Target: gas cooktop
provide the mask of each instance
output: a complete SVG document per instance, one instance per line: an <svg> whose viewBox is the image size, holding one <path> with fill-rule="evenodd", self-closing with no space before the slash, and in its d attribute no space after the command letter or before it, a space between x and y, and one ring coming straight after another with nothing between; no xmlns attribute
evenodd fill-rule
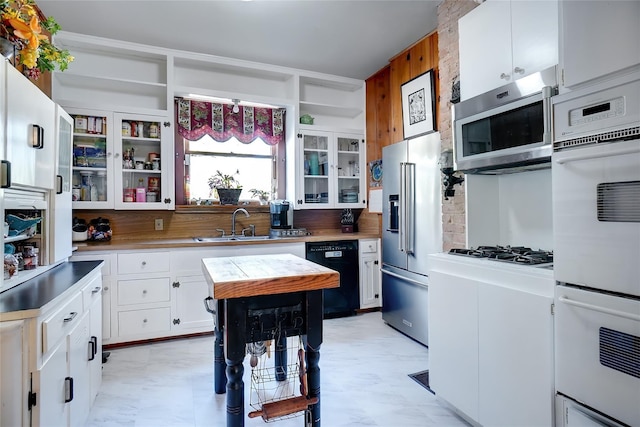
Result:
<svg viewBox="0 0 640 427"><path fill-rule="evenodd" d="M479 246L475 249L471 248L469 249L464 248L460 249L456 248L450 250L448 254L480 258L485 258L491 260L543 267L547 267L551 268L553 264L553 252L544 250L534 250L530 248L522 246Z"/></svg>

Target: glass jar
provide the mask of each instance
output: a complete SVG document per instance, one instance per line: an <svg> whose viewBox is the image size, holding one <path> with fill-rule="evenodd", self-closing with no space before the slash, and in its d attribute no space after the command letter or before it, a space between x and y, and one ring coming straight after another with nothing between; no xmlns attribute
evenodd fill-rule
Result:
<svg viewBox="0 0 640 427"><path fill-rule="evenodd" d="M93 171L81 171L80 173L82 178L81 183L80 201L92 201L92 188L93 184L92 179ZM97 193L96 198L97 200Z"/></svg>
<svg viewBox="0 0 640 427"><path fill-rule="evenodd" d="M107 192L106 175L106 171L97 171L95 179L94 184L97 189L97 201L107 201Z"/></svg>

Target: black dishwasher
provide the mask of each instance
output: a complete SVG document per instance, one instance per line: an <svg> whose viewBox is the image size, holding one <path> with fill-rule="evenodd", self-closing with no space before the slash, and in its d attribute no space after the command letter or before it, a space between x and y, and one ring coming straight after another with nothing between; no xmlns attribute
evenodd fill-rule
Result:
<svg viewBox="0 0 640 427"><path fill-rule="evenodd" d="M324 318L333 318L354 315L359 306L359 277L358 240L343 240L345 241L311 242L306 242L306 259L339 272L340 276L340 287L323 290L324 308Z"/></svg>

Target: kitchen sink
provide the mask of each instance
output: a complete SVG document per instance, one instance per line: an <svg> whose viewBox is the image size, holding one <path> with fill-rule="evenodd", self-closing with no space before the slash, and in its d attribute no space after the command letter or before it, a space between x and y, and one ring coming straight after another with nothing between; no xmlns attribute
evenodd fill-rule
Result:
<svg viewBox="0 0 640 427"><path fill-rule="evenodd" d="M196 242L217 242L238 241L251 241L268 240L271 238L269 235L257 236L244 236L238 235L240 236L232 236L210 237L195 237L192 239Z"/></svg>

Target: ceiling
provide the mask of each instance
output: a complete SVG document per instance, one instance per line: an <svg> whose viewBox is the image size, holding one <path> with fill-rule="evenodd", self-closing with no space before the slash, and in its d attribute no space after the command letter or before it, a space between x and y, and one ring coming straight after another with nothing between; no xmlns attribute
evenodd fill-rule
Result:
<svg viewBox="0 0 640 427"><path fill-rule="evenodd" d="M202 0L198 1L116 0L35 0L45 15L54 17L64 31L84 34L168 48L209 54L360 79L366 79L385 66L389 59L437 28L437 7L442 0L387 1L351 0L334 1L326 0L299 0L295 1L263 0L250 1L232 0L222 1Z"/></svg>

